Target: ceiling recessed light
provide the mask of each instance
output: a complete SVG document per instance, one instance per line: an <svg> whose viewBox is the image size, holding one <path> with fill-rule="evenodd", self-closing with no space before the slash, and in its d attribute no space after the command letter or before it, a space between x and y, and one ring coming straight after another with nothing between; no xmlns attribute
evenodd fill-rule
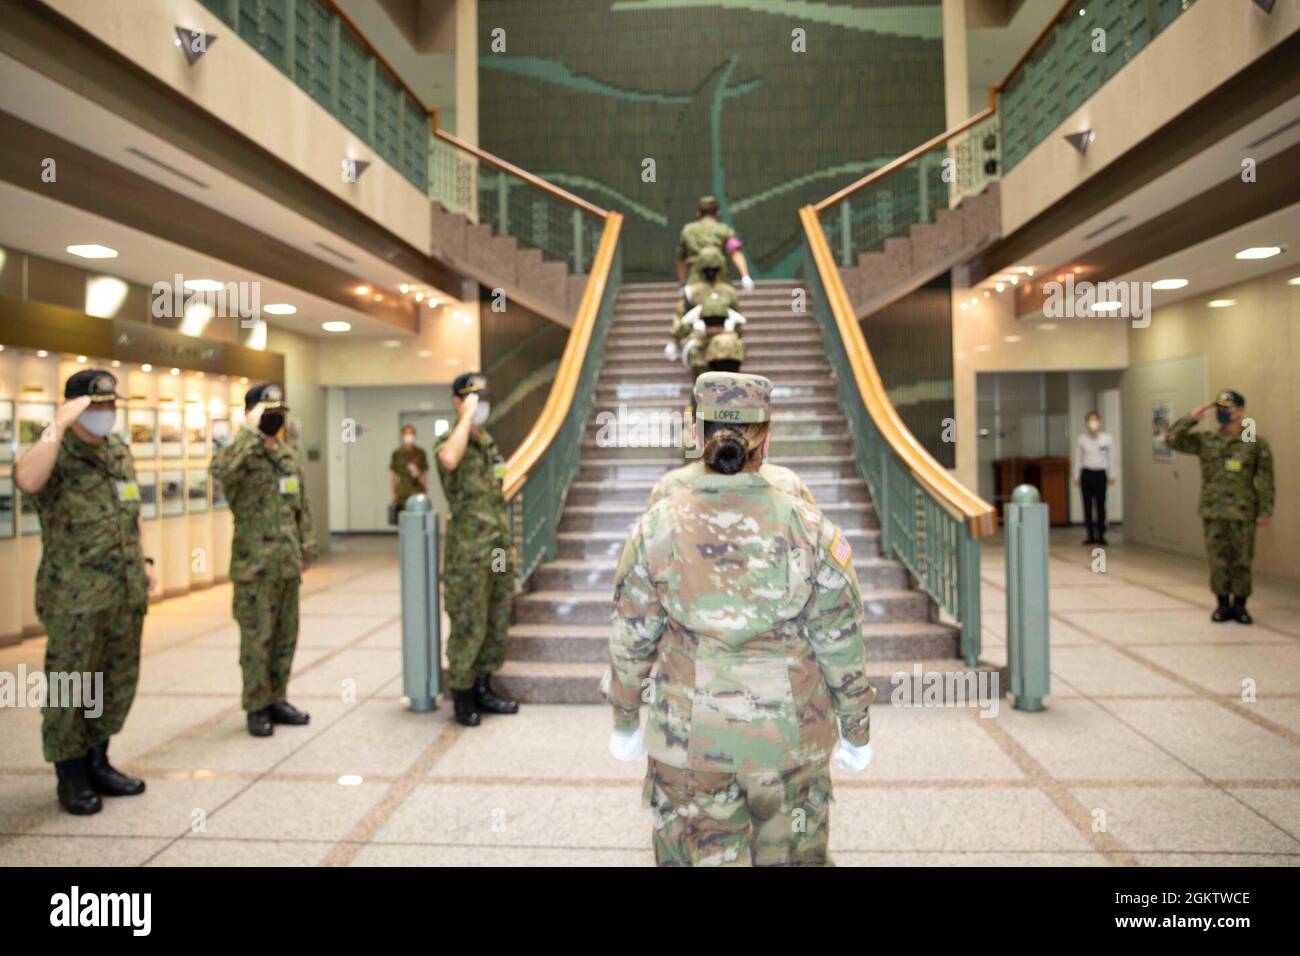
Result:
<svg viewBox="0 0 1300 956"><path fill-rule="evenodd" d="M48 351L44 350L38 350L37 355L39 358L43 358L48 357Z"/></svg>
<svg viewBox="0 0 1300 956"><path fill-rule="evenodd" d="M357 295L367 295L370 291L370 287L367 285L360 285L354 290Z"/></svg>
<svg viewBox="0 0 1300 956"><path fill-rule="evenodd" d="M87 357L84 355L78 355L76 361L80 364L85 364L87 361Z"/></svg>
<svg viewBox="0 0 1300 956"><path fill-rule="evenodd" d="M297 313L297 308L291 304L283 303L277 303L264 306L264 311L273 315L291 315Z"/></svg>
<svg viewBox="0 0 1300 956"><path fill-rule="evenodd" d="M1231 299L1216 299L1209 302L1207 307L1214 308L1223 308L1232 306L1236 304L1236 301Z"/></svg>
<svg viewBox="0 0 1300 956"><path fill-rule="evenodd" d="M1152 283L1153 290L1172 290L1182 288L1188 285L1189 281L1185 279L1161 279Z"/></svg>
<svg viewBox="0 0 1300 956"><path fill-rule="evenodd" d="M240 384L248 384L248 378L246 377L241 377L240 380Z"/></svg>
<svg viewBox="0 0 1300 956"><path fill-rule="evenodd" d="M398 340L389 339L382 342L382 346L389 348L396 348L400 347L402 343Z"/></svg>
<svg viewBox="0 0 1300 956"><path fill-rule="evenodd" d="M431 350L425 349L417 351L417 356L421 358L427 358L432 357L433 353Z"/></svg>
<svg viewBox="0 0 1300 956"><path fill-rule="evenodd" d="M66 247L67 252L80 257L94 259L114 258L118 256L118 252L112 248L96 244L79 244Z"/></svg>
<svg viewBox="0 0 1300 956"><path fill-rule="evenodd" d="M399 286L401 293L405 294L409 292L410 288L409 284L403 283Z"/></svg>
<svg viewBox="0 0 1300 956"><path fill-rule="evenodd" d="M1010 278L1010 282L1013 286L1018 284L1018 277L1013 274Z"/></svg>
<svg viewBox="0 0 1300 956"><path fill-rule="evenodd" d="M1300 286L1300 276L1296 276L1287 281L1289 285L1293 285Z"/></svg>
<svg viewBox="0 0 1300 956"><path fill-rule="evenodd" d="M112 367L117 368L121 366L120 360L114 360L110 363Z"/></svg>
<svg viewBox="0 0 1300 956"><path fill-rule="evenodd" d="M363 777L355 774L346 774L338 777L338 784L346 786L355 786L360 785L363 781Z"/></svg>
<svg viewBox="0 0 1300 956"><path fill-rule="evenodd" d="M997 282L995 285L995 290L999 293L1003 292L1006 285L1002 282Z"/></svg>
<svg viewBox="0 0 1300 956"><path fill-rule="evenodd" d="M968 304L963 302L960 306L961 311L967 311L969 307Z"/></svg>
<svg viewBox="0 0 1300 956"><path fill-rule="evenodd" d="M985 344L977 345L975 350L978 352L987 352L991 350L991 346Z"/></svg>
<svg viewBox="0 0 1300 956"><path fill-rule="evenodd" d="M200 292L221 291L225 287L223 283L212 279L194 279L192 280L185 280L183 284L186 289Z"/></svg>
<svg viewBox="0 0 1300 956"><path fill-rule="evenodd" d="M180 368L174 367L170 369L170 374L174 376L179 376L180 372Z"/></svg>
<svg viewBox="0 0 1300 956"><path fill-rule="evenodd" d="M376 293L373 298L376 302L382 301L383 297L382 294Z"/></svg>
<svg viewBox="0 0 1300 956"><path fill-rule="evenodd" d="M417 292L415 295L415 302L419 302L423 301L424 296L424 292Z"/></svg>
<svg viewBox="0 0 1300 956"><path fill-rule="evenodd" d="M324 331L337 333L350 331L352 325L345 321L328 321L321 324Z"/></svg>
<svg viewBox="0 0 1300 956"><path fill-rule="evenodd" d="M1059 327L1053 323L1045 323L1038 326L1039 330L1044 331L1054 331Z"/></svg>
<svg viewBox="0 0 1300 956"><path fill-rule="evenodd" d="M1017 335L1008 335L1004 337L1004 341L1009 343L1013 343L1021 341L1021 336Z"/></svg>
<svg viewBox="0 0 1300 956"><path fill-rule="evenodd" d="M1250 260L1270 258L1279 254L1284 250L1279 246L1266 246L1264 247L1253 247L1245 249L1237 253L1235 258L1239 260Z"/></svg>
<svg viewBox="0 0 1300 956"><path fill-rule="evenodd" d="M141 367L142 371L147 373L152 371L152 365L148 363L144 363Z"/></svg>

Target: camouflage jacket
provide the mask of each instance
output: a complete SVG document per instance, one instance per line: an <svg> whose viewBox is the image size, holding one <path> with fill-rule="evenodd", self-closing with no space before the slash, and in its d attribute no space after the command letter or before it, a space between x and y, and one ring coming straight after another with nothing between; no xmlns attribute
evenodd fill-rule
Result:
<svg viewBox="0 0 1300 956"><path fill-rule="evenodd" d="M727 241L735 237L735 232L729 225L711 217L702 217L683 226L679 238L677 252L677 259L689 265L688 284L694 284L702 279L695 267L695 260L700 251L707 246L716 246L727 256L726 247Z"/></svg>
<svg viewBox="0 0 1300 956"><path fill-rule="evenodd" d="M35 603L37 614L98 611L124 603L132 607L145 607L148 597L138 522L141 500L132 458L127 446L112 434L100 444L85 443L69 429L65 431L54 467L44 487L32 496L42 527L42 556L37 574Z"/></svg>
<svg viewBox="0 0 1300 956"><path fill-rule="evenodd" d="M476 553L489 551L496 547L510 548L511 542L506 505L502 490L505 462L490 434L483 430L477 436L471 430L464 455L455 470L447 470L436 456L451 435L450 429L435 443L434 450L440 480L451 511L448 526L448 547Z"/></svg>
<svg viewBox="0 0 1300 956"><path fill-rule="evenodd" d="M1199 513L1203 518L1252 521L1259 515L1270 516L1273 512L1275 492L1272 455L1268 443L1261 436L1252 442L1241 441L1240 433L1228 434L1216 429L1209 431L1195 431L1196 420L1188 415L1174 422L1167 435L1167 446L1176 451L1197 455L1201 464L1202 480Z"/></svg>
<svg viewBox="0 0 1300 956"><path fill-rule="evenodd" d="M315 559L317 549L312 512L305 491L303 473L297 455L289 444L281 440L274 450L264 448L264 434L245 426L216 456L212 464L212 475L220 482L234 517L234 533L229 575L233 582L247 582L260 579L301 577L303 559Z"/></svg>
<svg viewBox="0 0 1300 956"><path fill-rule="evenodd" d="M722 301L728 309L739 310L739 296L731 284L720 279L713 284L701 279L689 285L689 301L692 306L707 304L712 301Z"/></svg>
<svg viewBox="0 0 1300 956"><path fill-rule="evenodd" d="M708 472L702 461L697 460L672 470L660 478L651 492L647 508L651 508L660 501L677 491L688 486ZM758 473L775 487L796 498L800 498L810 505L816 508L816 502L811 492L794 471L775 464L765 463L760 466Z"/></svg>
<svg viewBox="0 0 1300 956"><path fill-rule="evenodd" d="M418 493L427 493L421 478L411 476L407 463L413 463L421 475L428 472L428 459L423 450L417 447L408 448L404 446L391 453L389 470L397 476L396 491L399 502L403 503L411 496Z"/></svg>
<svg viewBox="0 0 1300 956"><path fill-rule="evenodd" d="M662 500L643 515L631 533L615 575L613 626L610 639L611 697L617 728L636 727L644 687L650 707L644 742L650 757L677 768L726 772L787 769L828 758L837 740L837 725L847 739L859 745L869 741L869 706L876 694L865 676L862 603L850 550L839 531L815 509L777 489L757 472L728 476L708 473Z"/></svg>

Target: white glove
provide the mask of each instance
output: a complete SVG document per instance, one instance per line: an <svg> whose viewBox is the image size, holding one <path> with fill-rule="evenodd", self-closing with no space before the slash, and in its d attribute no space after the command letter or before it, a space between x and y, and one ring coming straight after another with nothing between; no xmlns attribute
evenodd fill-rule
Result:
<svg viewBox="0 0 1300 956"><path fill-rule="evenodd" d="M625 731L615 730L611 735L609 743L609 749L612 756L616 759L623 762L632 762L645 755L645 751L643 743L644 737L643 730L639 725L635 731Z"/></svg>
<svg viewBox="0 0 1300 956"><path fill-rule="evenodd" d="M691 302L691 296L690 289L688 285L683 285L680 290L683 297L687 302Z"/></svg>
<svg viewBox="0 0 1300 956"><path fill-rule="evenodd" d="M746 324L746 320L744 316L734 310L729 310L727 319L725 323L725 327L728 332L733 332L738 326Z"/></svg>
<svg viewBox="0 0 1300 956"><path fill-rule="evenodd" d="M741 285L744 292L748 293L753 291L754 287L754 280L748 275L746 275L741 277Z"/></svg>
<svg viewBox="0 0 1300 956"><path fill-rule="evenodd" d="M664 354L667 361L672 362L676 361L679 355L678 345L675 341L671 341L665 345Z"/></svg>
<svg viewBox="0 0 1300 956"><path fill-rule="evenodd" d="M837 766L847 770L860 771L866 769L873 757L874 753L869 743L861 746L855 746L841 736L833 754Z"/></svg>

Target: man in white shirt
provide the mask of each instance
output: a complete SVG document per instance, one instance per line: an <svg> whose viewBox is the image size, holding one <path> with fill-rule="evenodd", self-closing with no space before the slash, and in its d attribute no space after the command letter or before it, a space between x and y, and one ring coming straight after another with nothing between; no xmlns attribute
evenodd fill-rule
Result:
<svg viewBox="0 0 1300 956"><path fill-rule="evenodd" d="M1087 535L1084 545L1105 545L1104 533L1107 526L1105 504L1108 485L1114 484L1114 445L1112 435L1101 430L1101 420L1097 412L1093 411L1087 414L1085 431L1079 435L1077 446L1077 468L1075 484L1081 488Z"/></svg>

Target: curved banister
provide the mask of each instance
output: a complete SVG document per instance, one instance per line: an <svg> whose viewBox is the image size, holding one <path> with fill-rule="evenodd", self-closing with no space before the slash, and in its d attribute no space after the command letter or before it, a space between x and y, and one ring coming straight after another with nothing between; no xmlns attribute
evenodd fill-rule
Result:
<svg viewBox="0 0 1300 956"><path fill-rule="evenodd" d="M555 378L542 411L523 441L507 461L503 490L506 500L511 500L523 486L528 475L558 434L572 405L579 379L598 316L617 247L623 219L620 213L602 212L604 226L579 306L565 346Z"/></svg>
<svg viewBox="0 0 1300 956"><path fill-rule="evenodd" d="M819 220L816 206L801 207L800 217L813 259L820 275L839 334L851 365L858 392L873 422L893 451L918 482L951 513L963 519L972 537L979 538L993 534L996 528L995 508L959 482L925 450L905 425L887 394L858 322Z"/></svg>

